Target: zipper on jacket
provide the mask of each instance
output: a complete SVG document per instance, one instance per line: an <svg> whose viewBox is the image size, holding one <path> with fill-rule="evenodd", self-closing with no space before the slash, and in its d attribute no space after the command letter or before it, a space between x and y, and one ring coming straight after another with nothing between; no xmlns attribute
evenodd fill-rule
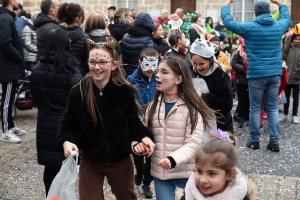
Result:
<svg viewBox="0 0 300 200"><path fill-rule="evenodd" d="M103 96L102 90L104 89L99 89L100 91L100 96Z"/></svg>

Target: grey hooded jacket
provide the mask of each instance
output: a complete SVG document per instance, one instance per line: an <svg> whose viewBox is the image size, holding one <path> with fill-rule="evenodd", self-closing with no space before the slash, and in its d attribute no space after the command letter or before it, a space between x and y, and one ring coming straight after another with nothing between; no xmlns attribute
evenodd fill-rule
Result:
<svg viewBox="0 0 300 200"><path fill-rule="evenodd" d="M37 55L38 51L37 46L37 36L36 29L33 25L33 22L30 18L27 22L27 24L24 28L22 33L22 37L24 45L23 51L25 62L29 62L36 63L37 61Z"/></svg>

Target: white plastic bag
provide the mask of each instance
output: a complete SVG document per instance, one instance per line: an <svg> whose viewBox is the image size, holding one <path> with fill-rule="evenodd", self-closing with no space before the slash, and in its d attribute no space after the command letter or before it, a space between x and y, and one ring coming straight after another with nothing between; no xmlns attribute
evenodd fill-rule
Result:
<svg viewBox="0 0 300 200"><path fill-rule="evenodd" d="M75 191L76 183L78 168L78 155L76 152L76 159L73 159L72 154L66 159L63 162L60 170L52 182L51 186L48 193L47 200L51 200L51 198L55 196L59 198L57 199L64 200L76 200L76 195Z"/></svg>

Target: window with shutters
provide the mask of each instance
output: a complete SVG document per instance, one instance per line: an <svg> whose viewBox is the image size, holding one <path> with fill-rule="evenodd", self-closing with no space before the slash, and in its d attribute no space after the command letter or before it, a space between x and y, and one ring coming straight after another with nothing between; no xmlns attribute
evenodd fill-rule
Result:
<svg viewBox="0 0 300 200"><path fill-rule="evenodd" d="M137 14L138 12L138 0L115 0L114 3L114 5L118 8L116 9L121 8L126 8L133 9Z"/></svg>
<svg viewBox="0 0 300 200"><path fill-rule="evenodd" d="M240 0L234 2L232 8L232 16L238 18L238 21L245 22L249 22L253 21L255 17L254 14L254 5L256 1L257 0Z"/></svg>

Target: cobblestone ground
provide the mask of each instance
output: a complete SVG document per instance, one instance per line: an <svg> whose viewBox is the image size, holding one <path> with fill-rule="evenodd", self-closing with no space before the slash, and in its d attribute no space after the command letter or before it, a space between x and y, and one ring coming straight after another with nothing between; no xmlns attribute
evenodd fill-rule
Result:
<svg viewBox="0 0 300 200"><path fill-rule="evenodd" d="M280 153L274 153L266 150L268 139L267 121L264 119L264 128L261 139L261 148L255 151L244 147L245 143L248 139L249 133L249 125L243 129L235 127L235 134L239 140L240 160L240 167L243 172L247 174L257 183L258 189L259 200L277 200L281 199L288 200L300 200L300 165L299 161L300 155L299 151L300 143L300 135L299 126L289 122L281 123L281 136L280 145L281 149ZM44 194L44 188L42 180L43 172L43 166L37 165L37 157L35 141L36 121L37 110L33 109L28 111L18 111L15 121L16 125L26 130L28 134L22 137L22 143L18 144L9 144L0 142L0 199L11 200L26 200L28 199L41 200L45 199ZM111 192L106 182L104 188L106 200L110 200L115 199ZM141 187L136 188L139 199L143 199L142 197ZM152 192L154 190L152 184Z"/></svg>

